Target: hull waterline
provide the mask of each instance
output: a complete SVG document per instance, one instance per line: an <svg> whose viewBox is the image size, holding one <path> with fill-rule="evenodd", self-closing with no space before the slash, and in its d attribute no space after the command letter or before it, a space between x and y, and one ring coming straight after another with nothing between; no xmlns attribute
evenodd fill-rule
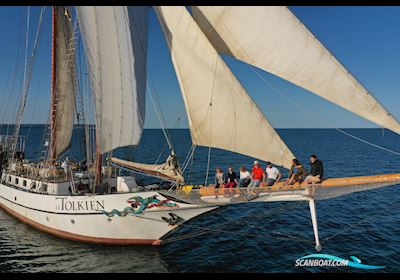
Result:
<svg viewBox="0 0 400 280"><path fill-rule="evenodd" d="M132 197L147 197L156 195L160 200L165 198L156 192L129 193L82 196L61 196L32 193L5 185L0 184L0 208L14 217L38 230L63 238L71 240L92 243L114 245L161 245L162 237L182 224L197 216L213 210L218 207L201 207L169 201L177 206L162 208L154 207L146 210L139 214L130 213L125 216L111 213L114 209L120 212L128 206L127 201ZM180 219L178 224L171 224L164 220L169 218L171 213Z"/></svg>

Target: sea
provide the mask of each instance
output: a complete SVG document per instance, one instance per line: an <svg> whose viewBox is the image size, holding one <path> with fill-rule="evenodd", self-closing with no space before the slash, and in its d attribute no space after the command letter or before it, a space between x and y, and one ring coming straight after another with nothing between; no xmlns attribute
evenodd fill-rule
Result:
<svg viewBox="0 0 400 280"><path fill-rule="evenodd" d="M33 229L0 210L0 272L202 272L258 272L262 273L291 272L400 272L400 185L379 189L351 194L327 200L317 201L317 216L322 249L320 253L350 260L351 255L357 258L364 264L384 267L372 270L351 267L311 266L296 266L296 260L311 254L316 254L312 224L308 204L304 202L285 202L238 204L223 207L187 222L167 237L164 245L146 247L97 245L65 240ZM400 172L400 136L387 130L377 129L343 129L348 135L334 129L277 129L280 136L305 167L309 169L308 156L315 153L323 161L326 177L342 177ZM121 148L114 152L115 156L146 163L162 162L168 155L169 149L161 129L145 129L141 142L137 147ZM212 180L215 167L219 166L225 170L231 165L236 171L243 165L250 168L254 159L249 157L217 149L211 149L208 182ZM205 183L209 148L196 146L195 152L185 171L185 177L188 183L201 184ZM38 125L23 125L20 134L26 136L25 156L34 161L42 155L44 126ZM192 145L189 129L172 129L167 131L180 162L184 161ZM75 127L71 148L66 155L79 162L86 151L82 143L83 127ZM13 130L3 124L0 135ZM280 168L283 175L287 177L287 170ZM156 179L137 178L144 181ZM372 143L384 149L367 144Z"/></svg>

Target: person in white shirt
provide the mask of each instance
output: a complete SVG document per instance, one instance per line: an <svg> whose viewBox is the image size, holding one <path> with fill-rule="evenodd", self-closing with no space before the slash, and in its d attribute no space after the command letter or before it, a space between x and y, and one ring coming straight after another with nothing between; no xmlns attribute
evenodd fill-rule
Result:
<svg viewBox="0 0 400 280"><path fill-rule="evenodd" d="M69 163L69 159L70 158L66 157L62 164L61 165L61 166L63 169L65 173L65 180L68 180L68 171Z"/></svg>
<svg viewBox="0 0 400 280"><path fill-rule="evenodd" d="M279 181L280 180L282 176L278 168L272 166L271 162L267 161L266 164L267 165L266 170L267 177L266 184L267 186L271 186L275 184L275 182Z"/></svg>
<svg viewBox="0 0 400 280"><path fill-rule="evenodd" d="M239 188L246 188L249 184L251 181L251 173L248 171L247 171L246 167L242 166L240 168L240 178L238 184Z"/></svg>

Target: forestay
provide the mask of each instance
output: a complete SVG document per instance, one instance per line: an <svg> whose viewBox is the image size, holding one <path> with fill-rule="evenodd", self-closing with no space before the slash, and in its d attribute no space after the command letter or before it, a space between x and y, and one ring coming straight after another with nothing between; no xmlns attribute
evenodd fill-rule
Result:
<svg viewBox="0 0 400 280"><path fill-rule="evenodd" d="M99 150L101 154L120 147L138 144L141 138L145 114L146 72L148 15L148 7L142 6L113 6L78 6L77 10L84 41L85 48L88 59L91 82L95 99L96 113L96 127L99 137Z"/></svg>
<svg viewBox="0 0 400 280"><path fill-rule="evenodd" d="M308 90L366 119L400 134L400 124L335 58L312 34L287 7L276 6L248 7L235 7L197 6L192 9L194 18L218 52L230 55L238 59L267 71Z"/></svg>
<svg viewBox="0 0 400 280"><path fill-rule="evenodd" d="M57 23L56 34L57 47L56 58L57 75L56 82L56 102L57 106L55 122L55 156L57 157L65 151L69 147L72 135L75 110L75 91L74 84L75 62L75 55L72 48L72 25L68 7L58 6L56 9L56 19Z"/></svg>
<svg viewBox="0 0 400 280"><path fill-rule="evenodd" d="M235 152L264 160L268 160L278 165L289 167L290 163L294 156L273 128L236 78L207 39L188 12L185 7L156 7L155 9L169 46L173 63L177 76L187 112L193 144L198 145L218 148Z"/></svg>

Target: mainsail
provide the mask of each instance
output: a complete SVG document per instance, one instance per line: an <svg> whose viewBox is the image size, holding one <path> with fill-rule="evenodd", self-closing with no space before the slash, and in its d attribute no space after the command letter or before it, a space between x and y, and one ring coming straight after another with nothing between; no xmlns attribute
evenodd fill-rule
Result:
<svg viewBox="0 0 400 280"><path fill-rule="evenodd" d="M85 48L88 59L91 82L95 99L96 115L96 127L99 137L99 152L103 154L116 148L138 144L142 134L145 112L146 74L147 46L148 7L104 6L78 6L77 10L84 41Z"/></svg>
<svg viewBox="0 0 400 280"><path fill-rule="evenodd" d="M71 44L72 34L71 20L68 8L61 6L56 6L56 38L57 42L56 63L57 72L56 85L56 101L55 122L55 150L54 155L57 157L65 151L69 147L73 130L74 117L75 111L75 89L74 85L75 57Z"/></svg>
<svg viewBox="0 0 400 280"><path fill-rule="evenodd" d="M314 93L366 119L400 134L400 124L335 58L312 34L287 7L271 6L253 7L241 7L226 6L222 7L210 6L197 6L192 8L194 18L202 30L218 52L230 55L249 64L253 65L280 77Z"/></svg>
<svg viewBox="0 0 400 280"><path fill-rule="evenodd" d="M169 45L173 64L176 72L188 116L190 130L193 144L198 145L218 148L235 152L261 159L270 161L278 165L289 167L290 163L294 156L273 128L236 78L224 62L188 12L185 7L156 7L156 12Z"/></svg>

